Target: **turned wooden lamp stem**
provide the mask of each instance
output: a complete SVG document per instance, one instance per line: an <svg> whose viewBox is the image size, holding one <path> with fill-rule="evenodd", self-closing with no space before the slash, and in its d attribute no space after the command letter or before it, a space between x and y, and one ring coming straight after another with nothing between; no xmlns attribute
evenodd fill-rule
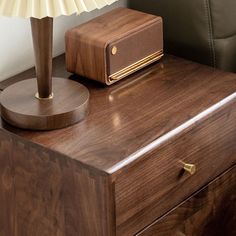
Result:
<svg viewBox="0 0 236 236"><path fill-rule="evenodd" d="M42 19L31 18L31 22L32 34L34 48L36 69L36 73L38 89L38 93L36 97L44 99L48 98L52 98L52 58L53 36L53 18L49 17L46 17Z"/></svg>

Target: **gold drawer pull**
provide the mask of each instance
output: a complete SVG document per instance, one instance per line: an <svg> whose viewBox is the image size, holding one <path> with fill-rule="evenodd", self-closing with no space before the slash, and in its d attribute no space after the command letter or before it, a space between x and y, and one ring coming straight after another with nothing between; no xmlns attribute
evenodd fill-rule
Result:
<svg viewBox="0 0 236 236"><path fill-rule="evenodd" d="M183 165L183 169L192 175L196 172L196 165L187 163L181 162Z"/></svg>

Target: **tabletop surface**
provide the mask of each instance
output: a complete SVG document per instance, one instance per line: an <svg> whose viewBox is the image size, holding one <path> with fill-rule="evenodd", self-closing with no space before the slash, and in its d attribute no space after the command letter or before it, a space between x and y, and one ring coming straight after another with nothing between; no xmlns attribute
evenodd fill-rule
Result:
<svg viewBox="0 0 236 236"><path fill-rule="evenodd" d="M160 61L109 87L104 86L77 76L71 77L89 87L90 93L90 112L87 118L80 123L64 129L52 131L38 132L23 130L11 127L2 121L1 128L9 131L38 144L68 156L94 168L110 173L112 173L128 163L133 158L143 155L151 148L158 144L160 140L174 130L179 131L178 127L183 127L184 124L227 97L230 99L235 99L236 83L236 75L232 73L228 73L172 56L167 55ZM54 76L67 77L71 75L65 71L64 64L64 54L54 60ZM34 70L31 69L8 80L0 83L0 88L3 89L14 81L34 77Z"/></svg>

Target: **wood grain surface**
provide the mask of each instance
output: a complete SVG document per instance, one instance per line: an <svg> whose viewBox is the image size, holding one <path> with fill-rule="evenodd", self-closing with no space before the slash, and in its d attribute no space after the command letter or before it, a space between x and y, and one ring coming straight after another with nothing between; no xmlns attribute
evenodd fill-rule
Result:
<svg viewBox="0 0 236 236"><path fill-rule="evenodd" d="M73 79L82 83L87 86L90 92L90 114L84 121L71 127L60 130L45 132L31 132L13 128L4 124L4 128L14 133L53 150L64 154L83 163L105 171L111 173L114 169L124 165L124 161L128 161L130 156L147 145L171 131L175 129L223 99L236 91L236 75L217 70L212 68L171 56L165 56L164 60L149 67L110 87L106 87L79 77L74 76ZM55 69L55 75L62 77L69 74L65 71L63 64L64 62L64 56L55 59L58 63ZM18 79L28 76L33 76L34 72L31 70L18 76ZM3 88L11 82L7 81L0 84Z"/></svg>
<svg viewBox="0 0 236 236"><path fill-rule="evenodd" d="M42 19L39 19L31 17L30 20L31 21L32 37L33 41L35 58L36 70L37 77L38 93L40 98L48 98L52 93L52 61L53 39L53 18L49 17L46 17Z"/></svg>
<svg viewBox="0 0 236 236"><path fill-rule="evenodd" d="M87 116L89 109L89 91L85 86L70 80L62 78L53 78L53 99L39 99L35 97L37 86L36 79L34 78L15 83L4 90L1 95L1 114L3 119L10 124L23 129L34 130L50 130L64 128L79 122Z"/></svg>
<svg viewBox="0 0 236 236"><path fill-rule="evenodd" d="M0 236L67 236L86 235L91 236L114 235L114 221L112 216L114 215L114 205L110 199L112 187L109 176L105 175L95 170L90 170L81 165L76 161L19 138L12 134L0 131Z"/></svg>
<svg viewBox="0 0 236 236"><path fill-rule="evenodd" d="M89 93L86 87L68 80L59 80L54 78L52 82L52 59L53 35L53 18L49 17L38 19L30 17L35 57L35 61L36 79L20 81L10 86L4 90L1 96L1 114L3 119L10 124L19 128L31 130L52 130L67 127L80 121L88 114ZM54 86L52 90L52 83Z"/></svg>
<svg viewBox="0 0 236 236"><path fill-rule="evenodd" d="M136 236L152 236L156 235L161 236L203 236L221 236L223 235L232 236L236 235L236 165L228 171L216 179L187 200L157 221L142 231Z"/></svg>
<svg viewBox="0 0 236 236"><path fill-rule="evenodd" d="M209 182L236 163L236 147L235 143L236 139L236 100L235 100L214 112L212 112L204 119L197 121L194 127L189 128L160 145L153 151L138 161L134 161L128 166L123 168L121 173L117 176L115 181L116 215L117 235L133 235L138 231L154 220L159 217L185 199L194 192ZM196 173L191 175L183 170L183 165L179 161L196 165Z"/></svg>
<svg viewBox="0 0 236 236"><path fill-rule="evenodd" d="M90 236L121 235L133 235L180 203L235 163L236 107L236 75L224 72L168 55L162 61L147 68L108 88L80 77L72 76L71 79L82 83L87 86L90 92L90 115L80 123L64 129L54 131L38 132L17 129L2 121L0 128L1 139L0 172L0 204L2 210L0 214L2 235L8 234L29 236L34 235L86 235ZM196 175L190 176L181 170L180 159L197 165ZM64 68L64 55L56 59L55 75L61 77L68 75ZM30 70L0 84L3 89L14 81L34 76L34 71Z"/></svg>
<svg viewBox="0 0 236 236"><path fill-rule="evenodd" d="M96 80L109 85L115 81L109 81L108 76L146 57L163 49L163 38L162 21L161 17L144 13L126 8L117 8L109 12L92 20L70 30L66 34L66 66L68 71ZM111 47L115 45L118 49L117 54L110 57L111 53Z"/></svg>

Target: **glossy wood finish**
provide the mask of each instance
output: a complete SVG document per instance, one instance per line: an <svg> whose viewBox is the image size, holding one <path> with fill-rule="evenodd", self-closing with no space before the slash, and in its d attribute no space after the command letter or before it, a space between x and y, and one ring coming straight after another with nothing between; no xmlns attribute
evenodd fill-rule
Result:
<svg viewBox="0 0 236 236"><path fill-rule="evenodd" d="M7 172L7 178L2 176L6 183L18 173L16 169L24 176L21 183L37 183L40 202L40 209L35 212L30 208L24 216L25 222L36 219L44 224L44 228L54 227L53 219L63 217L66 222L73 222L64 235L77 235L101 235L133 235L173 208L228 168L236 163L235 146L236 134L235 130L236 100L236 75L220 71L172 56L166 56L162 61L151 66L110 87L105 87L77 76L72 76L71 79L81 82L88 87L91 95L90 113L86 119L75 125L64 129L47 132L35 132L18 129L2 122L1 127L1 132L5 141L5 155L9 155L9 160L1 156L2 170L10 165L14 171ZM4 191L0 203L4 204L4 212L13 212L12 216L16 218L14 205L6 199L13 198L12 202L21 202L22 193L21 188L14 187L16 195L11 195L8 191L10 184L1 184ZM187 162L196 162L197 168L196 175L181 174L181 166L178 161L182 159ZM56 59L58 66L55 73L60 77L64 77L66 73L63 66L64 60L63 56ZM15 235L23 230L27 231L26 236L30 235L31 225L18 224L15 228ZM16 153L12 151L16 145L10 141L14 138L26 144L23 149L17 149ZM55 173L51 170L43 172L44 168L55 165L63 157L60 168L56 168ZM28 202L38 199L38 194L28 194L26 198ZM33 71L29 70L17 78L33 77ZM47 194L53 190L53 196L60 196L58 201L50 199L51 194ZM8 214L5 225L9 226L12 220ZM54 234L54 229L43 234L47 236ZM0 84L3 88L12 82L7 81ZM50 158L40 158L45 153L50 153ZM63 191L58 187L52 186L59 186L63 178ZM87 219L92 219L91 231ZM53 216L46 221L45 214ZM56 207L63 210L55 213ZM90 201L90 197L94 201L95 207ZM51 171L56 178L50 177ZM42 164L33 164L39 160ZM24 156L18 157L25 151ZM47 207L46 203L53 207ZM78 208L83 205L82 210ZM74 196L75 191L78 195Z"/></svg>
<svg viewBox="0 0 236 236"><path fill-rule="evenodd" d="M46 17L42 19L31 18L31 24L32 34L34 49L35 56L37 81L39 97L42 98L48 98L52 93L52 62L53 28L53 18L47 17Z"/></svg>
<svg viewBox="0 0 236 236"><path fill-rule="evenodd" d="M236 122L236 99L214 112L209 113L206 117L195 122L185 130L163 142L157 143L156 149L137 161L122 169L122 173L116 179L115 189L117 216L116 215L117 235L132 235L160 216L185 199L192 193L203 186L236 162ZM196 173L191 175L183 170L183 165L179 162L191 163L196 165Z"/></svg>
<svg viewBox="0 0 236 236"><path fill-rule="evenodd" d="M105 87L92 81L89 81L81 77L73 77L71 78L87 86L90 92L90 114L83 122L63 130L56 130L52 132L30 132L5 126L7 129L21 136L46 147L64 154L78 161L109 173L115 172L122 168L125 164L133 161L132 155L144 147L185 123L199 114L222 100L236 91L236 75L217 70L212 68L171 56L166 56L161 62L149 67L110 87ZM56 72L57 76L62 76L67 73L63 67L59 67ZM64 57L57 58L59 65L63 65ZM27 76L33 76L33 71L28 71ZM177 129L176 135L184 130ZM25 74L23 74L17 79L25 78ZM7 84L10 82L4 82L3 87Z"/></svg>
<svg viewBox="0 0 236 236"><path fill-rule="evenodd" d="M198 236L221 236L223 235L232 236L236 235L236 166L235 166L213 181L206 187L205 187L168 213L138 234L137 236L152 236L156 235L161 236L181 236L185 235Z"/></svg>
<svg viewBox="0 0 236 236"><path fill-rule="evenodd" d="M25 80L15 83L4 90L1 95L1 115L3 119L14 126L25 129L36 130L49 130L67 127L80 121L88 114L89 97L89 93L86 87L71 80L59 78L53 78L54 96L52 100L44 100L35 98L34 96L37 90L36 79Z"/></svg>

